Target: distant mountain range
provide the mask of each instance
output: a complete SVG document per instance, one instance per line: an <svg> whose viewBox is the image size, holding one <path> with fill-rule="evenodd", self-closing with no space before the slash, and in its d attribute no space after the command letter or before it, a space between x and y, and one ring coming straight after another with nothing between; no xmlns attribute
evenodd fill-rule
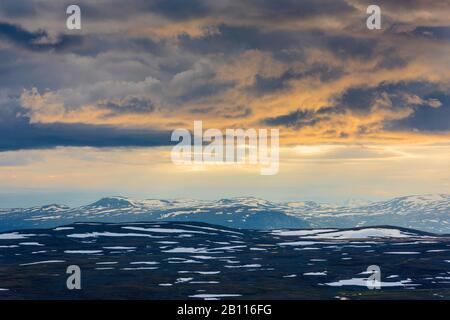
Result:
<svg viewBox="0 0 450 320"><path fill-rule="evenodd" d="M347 228L388 225L414 229L435 233L450 233L450 194L438 194L436 195L420 195L400 197L385 201L363 204L341 206L321 204L311 201L278 203L250 197L241 197L211 201L187 200L137 200L124 197L110 197L101 199L89 205L73 208L63 205L53 204L40 207L7 209L0 209L0 231L34 228L49 228L76 222L121 222L144 221L170 221L201 222L235 228L248 229L309 228Z"/></svg>

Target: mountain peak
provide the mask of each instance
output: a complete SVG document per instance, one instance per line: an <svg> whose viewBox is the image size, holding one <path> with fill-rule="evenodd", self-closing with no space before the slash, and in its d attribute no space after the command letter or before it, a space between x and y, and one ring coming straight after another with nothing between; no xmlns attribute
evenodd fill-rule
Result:
<svg viewBox="0 0 450 320"><path fill-rule="evenodd" d="M28 208L29 212L44 212L49 213L54 212L52 213L69 210L71 208L65 205L55 204L48 204L50 205L46 205L37 207Z"/></svg>
<svg viewBox="0 0 450 320"><path fill-rule="evenodd" d="M99 200L89 205L89 207L102 208L117 208L134 207L136 206L134 201L128 198L119 196L116 196L112 197L106 197Z"/></svg>
<svg viewBox="0 0 450 320"><path fill-rule="evenodd" d="M221 199L217 202L220 204L225 204L232 205L234 204L239 205L243 205L252 207L269 206L273 204L269 201L255 197L247 196L238 196L240 197L235 197L223 199Z"/></svg>
<svg viewBox="0 0 450 320"><path fill-rule="evenodd" d="M404 201L411 202L419 204L427 202L443 201L447 201L450 200L450 195L446 194L425 194L423 195L414 195L402 197L400 199Z"/></svg>

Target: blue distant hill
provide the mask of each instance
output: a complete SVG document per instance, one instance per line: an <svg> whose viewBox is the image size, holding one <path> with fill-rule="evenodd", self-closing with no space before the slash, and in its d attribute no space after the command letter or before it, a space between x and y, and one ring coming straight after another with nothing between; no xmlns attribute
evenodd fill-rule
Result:
<svg viewBox="0 0 450 320"><path fill-rule="evenodd" d="M188 222L201 222L241 229L313 228L346 228L382 225L388 225L413 229L436 233L450 233L450 195L440 194L436 195L423 195L399 197L386 201L376 202L362 205L340 206L321 204L310 201L305 201L278 203L250 197L242 197L212 201L186 200L137 200L124 197L110 197L101 199L89 205L73 208L62 205L53 204L40 207L7 209L0 209L1 220L0 231L28 228L41 228L52 227L77 222L179 221Z"/></svg>

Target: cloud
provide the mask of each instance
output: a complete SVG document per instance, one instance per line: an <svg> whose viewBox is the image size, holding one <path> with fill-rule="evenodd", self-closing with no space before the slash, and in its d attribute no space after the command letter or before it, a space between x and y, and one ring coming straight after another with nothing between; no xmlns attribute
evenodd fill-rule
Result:
<svg viewBox="0 0 450 320"><path fill-rule="evenodd" d="M40 149L53 148L62 146L69 147L79 147L86 146L99 148L114 147L150 147L170 145L170 132L121 128L112 126L100 125L52 123L50 124L31 124L23 120L16 121L14 127L2 125L0 129L0 151L6 151L28 149Z"/></svg>
<svg viewBox="0 0 450 320"><path fill-rule="evenodd" d="M214 117L219 117L229 119L235 119L246 118L250 116L253 112L251 108L243 106L237 105L239 106L231 106L223 108L216 108L212 107L208 108L203 108L193 109L189 111L195 115L199 114L200 115L206 115Z"/></svg>
<svg viewBox="0 0 450 320"><path fill-rule="evenodd" d="M415 108L414 113L407 117L396 121L391 121L386 124L386 128L392 130L409 130L431 132L440 132L450 131L450 96L448 93L436 92L425 97L425 99L420 98L415 100Z"/></svg>
<svg viewBox="0 0 450 320"><path fill-rule="evenodd" d="M225 80L217 79L217 73L212 64L205 61L199 61L190 69L178 73L173 77L168 85L168 92L170 92L168 96L169 102L174 102L178 104L181 104L187 101L195 100L221 93L233 87L234 82Z"/></svg>
<svg viewBox="0 0 450 320"><path fill-rule="evenodd" d="M323 16L343 15L351 13L356 9L346 1L338 0L306 0L302 1L290 0L280 0L276 2L269 0L252 0L245 3L250 7L255 10L254 14L262 18L269 18L277 20L292 19L302 19Z"/></svg>
<svg viewBox="0 0 450 320"><path fill-rule="evenodd" d="M312 64L312 65L297 71L294 69L289 69L278 76L273 76L267 77L257 74L255 77L255 81L250 90L254 90L257 95L263 95L268 93L272 93L284 90L289 88L289 82L292 80L299 80L307 78L318 78L322 82L327 82L335 80L342 76L343 72L341 68L337 68L324 64Z"/></svg>
<svg viewBox="0 0 450 320"><path fill-rule="evenodd" d="M10 99L0 104L0 151L6 151L28 149L38 149L53 148L63 146L75 146L80 147L85 146L101 148L110 147L141 147L162 146L171 144L170 139L170 132L165 130L134 128L127 128L109 125L98 125L78 123L32 123L30 119L27 115L27 110L20 106L17 101Z"/></svg>
<svg viewBox="0 0 450 320"><path fill-rule="evenodd" d="M64 89L53 91L48 90L41 93L35 88L28 90L23 90L20 96L20 103L33 122L89 122L89 116L93 122L97 122L95 117L105 118L129 114L143 115L141 114L150 114L156 109L155 104L151 97L158 85L158 81L151 78L147 78L142 81L134 82L109 81L103 82L98 82L89 86L83 85L77 87Z"/></svg>
<svg viewBox="0 0 450 320"><path fill-rule="evenodd" d="M270 126L285 126L285 127L298 129L307 126L313 126L321 120L317 116L316 118L317 113L312 111L307 111L297 110L287 114L272 118L263 119L263 123Z"/></svg>
<svg viewBox="0 0 450 320"><path fill-rule="evenodd" d="M20 26L3 22L0 22L0 38L5 39L11 43L18 46L30 50L43 51L51 50L62 51L81 44L82 38L76 35L61 35L55 40L51 39L46 31L42 30L34 31L27 31Z"/></svg>
<svg viewBox="0 0 450 320"><path fill-rule="evenodd" d="M7 16L16 18L19 17L29 17L34 16L37 12L38 11L36 6L31 2L33 1L22 2L18 2L14 0L4 0L0 2L0 11L7 15Z"/></svg>
<svg viewBox="0 0 450 320"><path fill-rule="evenodd" d="M438 40L443 41L450 41L450 26L420 26L415 28L412 32L413 35L420 36L430 39Z"/></svg>
<svg viewBox="0 0 450 320"><path fill-rule="evenodd" d="M152 1L149 5L150 10L169 18L175 20L182 20L201 17L206 15L211 12L208 7L207 2L200 0L193 0L189 1L179 0L155 0L157 1Z"/></svg>
<svg viewBox="0 0 450 320"><path fill-rule="evenodd" d="M369 59L374 57L377 52L376 47L377 49L378 40L369 38L363 38L346 35L339 35L335 36L330 36L326 37L326 47L336 55L341 58L348 58Z"/></svg>
<svg viewBox="0 0 450 320"><path fill-rule="evenodd" d="M188 50L194 53L209 53L234 54L248 50L265 50L274 51L284 49L299 47L299 35L293 32L287 32L272 30L262 30L255 26L235 26L222 24L215 26L210 30L206 30L205 34L199 37L195 37L185 34L178 37L179 44L184 50Z"/></svg>
<svg viewBox="0 0 450 320"><path fill-rule="evenodd" d="M81 0L84 29L80 32L67 31L64 24L65 4L57 1L30 1L25 5L8 0L0 4L0 86L10 97L20 97L20 115L29 119L30 125L86 125L86 132L92 133L89 126L104 126L115 128L170 130L175 124L187 126L200 117L214 127L278 126L284 128L282 137L290 143L304 139L318 142L347 139L407 139L408 134L420 135L424 138L437 139L428 133L446 129L445 120L446 100L435 94L448 92L450 77L444 66L450 63L450 47L447 40L449 6L443 3L411 1L407 8L382 0L383 31L369 33L365 24L367 2L358 0L336 1L328 0L232 1L132 0L126 7L116 0L97 2ZM425 121L432 116L434 126Z"/></svg>
<svg viewBox="0 0 450 320"><path fill-rule="evenodd" d="M375 87L351 87L332 99L330 105L316 110L303 108L282 115L262 119L263 124L273 126L279 126L303 132L309 127L309 135L313 130L316 135L329 136L334 136L338 139L352 137L358 137L362 138L367 135L378 134L384 131L446 131L450 130L449 120L450 100L448 95L436 92L436 85L432 83L414 81L412 82L382 83Z"/></svg>
<svg viewBox="0 0 450 320"><path fill-rule="evenodd" d="M155 109L153 102L149 99L131 96L132 97L127 97L123 99L107 101L105 102L99 102L97 105L98 107L103 108L109 111L111 116L123 114L135 113L138 114L147 114L153 112Z"/></svg>

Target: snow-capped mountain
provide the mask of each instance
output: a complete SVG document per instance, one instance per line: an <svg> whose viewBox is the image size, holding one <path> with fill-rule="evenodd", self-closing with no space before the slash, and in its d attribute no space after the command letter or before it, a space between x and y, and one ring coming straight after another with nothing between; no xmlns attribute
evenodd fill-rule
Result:
<svg viewBox="0 0 450 320"><path fill-rule="evenodd" d="M48 210L48 206L38 208L18 209L3 209L0 213L2 220L0 231L25 228L35 228L52 227L64 224L83 221L108 222L154 221L187 221L202 222L237 228L258 229L287 228L304 228L310 226L302 219L284 212L283 207L271 202L255 198L244 197L211 201L185 200L156 200L152 199L140 200L131 199L124 197L107 197L99 200L91 204L75 208L53 205L54 210Z"/></svg>
<svg viewBox="0 0 450 320"><path fill-rule="evenodd" d="M423 195L399 197L390 200L359 205L341 206L321 204L311 201L302 201L282 203L272 202L252 197L241 197L211 201L189 200L184 199L170 200L161 200L155 199L137 200L124 197L110 197L101 199L91 204L75 208L54 204L40 207L8 209L0 209L1 220L0 231L27 228L38 228L51 227L76 222L90 222L173 221L185 221L202 222L236 228L255 229L299 228L346 228L389 225L414 229L437 233L450 233L450 195L444 194L436 195Z"/></svg>
<svg viewBox="0 0 450 320"><path fill-rule="evenodd" d="M352 207L334 207L320 206L314 210L304 211L291 210L290 213L295 214L301 217L310 223L311 227L336 227L340 228L369 226L380 225L391 225L439 233L450 233L450 195L446 194L437 194L435 195L424 195L406 196L392 199L387 201L375 202L367 205Z"/></svg>

